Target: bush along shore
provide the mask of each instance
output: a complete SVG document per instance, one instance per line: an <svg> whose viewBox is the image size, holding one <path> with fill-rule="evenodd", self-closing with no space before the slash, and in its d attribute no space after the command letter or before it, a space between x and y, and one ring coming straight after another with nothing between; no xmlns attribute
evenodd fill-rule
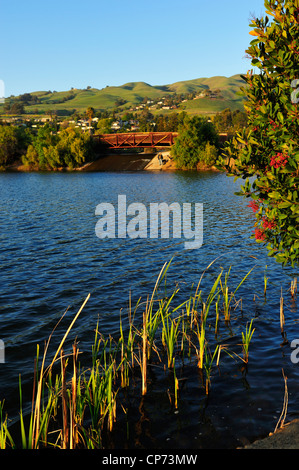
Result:
<svg viewBox="0 0 299 470"><path fill-rule="evenodd" d="M58 132L54 125L47 124L35 133L31 129L14 126L6 126L0 125L0 170L4 171L7 169L19 169L31 171L73 170L95 159L97 155L98 149L90 135L75 128L69 127Z"/></svg>
<svg viewBox="0 0 299 470"><path fill-rule="evenodd" d="M118 336L104 337L97 323L89 364L83 367L79 362L80 352L76 340L71 348L66 346L71 329L88 301L89 294L70 324L53 356L49 357L49 347L55 331L55 327L46 344L42 356L38 345L35 361L32 389L32 402L25 413L21 376L19 382L20 409L18 422L11 427L9 418L5 412L5 401L0 402L0 448L21 448L26 449L57 448L64 449L87 448L93 449L106 448L109 438L120 417L127 414L131 394L142 400L148 393L149 375L152 367L158 367L167 374L168 387L165 391L168 395L171 407L176 411L180 406L180 393L183 386L182 372L187 363L199 372L201 395L208 397L213 387L213 373L218 369L224 356L230 360L239 362L245 372L250 358L250 345L254 338L255 329L254 320L248 321L239 335L239 345L233 350L216 340L220 328L229 328L232 316L236 317L237 311L242 312L242 299L238 297L238 291L250 275L251 269L232 291L230 287L230 270L225 273L222 269L212 282L208 292L203 293L202 286L204 276L211 263L203 273L194 293L185 301L176 303L177 288L168 296L166 292L168 270L171 262L163 266L151 295L143 302L139 300L133 310L130 302L126 318L120 315ZM296 284L292 283L292 296L296 295ZM265 278L265 295L267 288L267 283ZM209 341L212 334L214 341Z"/></svg>

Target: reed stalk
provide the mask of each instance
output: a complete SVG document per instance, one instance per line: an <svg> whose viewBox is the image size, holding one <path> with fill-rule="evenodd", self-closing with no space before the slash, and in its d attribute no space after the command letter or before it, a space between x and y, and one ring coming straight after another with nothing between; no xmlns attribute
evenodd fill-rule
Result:
<svg viewBox="0 0 299 470"><path fill-rule="evenodd" d="M175 408L177 411L178 407L178 396L179 386L179 382L176 375L175 360L174 361L173 365L174 381L174 392L175 400L174 405L175 403Z"/></svg>
<svg viewBox="0 0 299 470"><path fill-rule="evenodd" d="M63 449L67 449L69 441L68 415L67 399L66 382L66 363L63 351L63 349L60 349L60 351L61 357L60 355L61 363L61 369L62 387L61 391L62 401L62 425L63 423L62 432L62 447Z"/></svg>
<svg viewBox="0 0 299 470"><path fill-rule="evenodd" d="M291 281L291 285L290 290L292 298L295 298L297 294L297 278L295 278Z"/></svg>
<svg viewBox="0 0 299 470"><path fill-rule="evenodd" d="M281 291L280 304L280 324L281 334L284 335L285 318L284 313L284 300Z"/></svg>
<svg viewBox="0 0 299 470"><path fill-rule="evenodd" d="M284 299L282 293L282 288L281 288L280 307L280 325L281 333L283 340L282 346L283 345L284 345L288 343L288 342L285 330L285 325L284 306Z"/></svg>
<svg viewBox="0 0 299 470"><path fill-rule="evenodd" d="M252 325L253 321L252 319L249 325L247 323L245 333L242 332L242 341L243 355L243 359L245 363L248 363L249 355L249 346L252 339L253 334L256 328L252 329Z"/></svg>
<svg viewBox="0 0 299 470"><path fill-rule="evenodd" d="M61 341L59 346L50 365L48 369L51 369L57 358L61 349L62 349L64 343L69 334L69 333L82 311L90 297L90 294L88 294L82 305L70 324L62 340Z"/></svg>
<svg viewBox="0 0 299 470"><path fill-rule="evenodd" d="M4 419L3 414L4 401L0 403L0 421L1 425L0 430L0 449L6 449L8 444L8 442L11 448L15 448L15 444L10 433L8 429L7 420L7 414Z"/></svg>
<svg viewBox="0 0 299 470"><path fill-rule="evenodd" d="M203 369L204 365L204 358L206 343L206 324L209 313L210 308L216 296L219 296L219 290L217 290L218 285L221 281L222 271L221 271L214 283L208 295L206 302L202 302L202 310L201 312L200 327L197 321L197 335L199 347L197 353L198 362L197 364L199 369Z"/></svg>
<svg viewBox="0 0 299 470"><path fill-rule="evenodd" d="M144 312L143 317L143 325L142 346L142 396L146 395L147 391L147 314L148 313Z"/></svg>
<svg viewBox="0 0 299 470"><path fill-rule="evenodd" d="M165 279L165 298L167 297L166 292L166 280L167 272L172 261L171 259L169 263L165 263L160 271L152 293L150 301L147 300L146 307L146 322L148 341L149 345L148 350L148 360L150 360L153 348L156 333L162 321L161 316L163 309L167 310L175 295L177 290L174 291L171 296L166 303L159 301L159 307L156 313L153 313L154 300L157 293L159 287L163 279Z"/></svg>
<svg viewBox="0 0 299 470"><path fill-rule="evenodd" d="M175 348L177 343L179 332L180 316L176 319L172 319L168 311L165 316L163 314L162 319L163 329L162 334L164 339L167 352L168 362L168 368L172 370L174 366Z"/></svg>
<svg viewBox="0 0 299 470"><path fill-rule="evenodd" d="M128 353L125 342L124 334L122 326L122 321L120 316L120 337L119 341L121 350L121 368L120 366L121 372L121 387L124 388L128 386L129 385L128 368Z"/></svg>
<svg viewBox="0 0 299 470"><path fill-rule="evenodd" d="M223 298L223 304L224 318L226 322L230 322L231 312L231 306L233 299L235 299L236 294L239 289L253 270L255 268L254 267L246 274L233 292L229 293L228 281L231 269L231 266L228 271L225 275L225 279L223 285L221 281L220 282Z"/></svg>
<svg viewBox="0 0 299 470"><path fill-rule="evenodd" d="M46 376L51 382L51 373L53 365L59 353L62 349L62 346L74 323L83 309L90 295L89 294L69 327L61 342L51 363L46 370L45 365L48 348L53 334L63 317L62 316L50 335L46 344L41 364L41 367L39 371L39 345L37 345L37 352L35 364L34 382L33 386L32 407L29 423L28 433L26 433L22 408L22 399L21 378L19 381L20 405L20 420L22 447L25 448L35 449L39 448L40 442L42 438L45 445L48 427L57 398L58 391L56 388L56 393L49 388L46 403L44 396L44 383ZM66 446L66 427L63 433L63 446ZM62 364L62 378L64 377L63 366ZM65 396L62 403L65 403ZM64 426L65 424L65 415L64 417ZM26 434L28 434L28 439L26 438ZM61 359L62 363L63 365L63 359Z"/></svg>
<svg viewBox="0 0 299 470"><path fill-rule="evenodd" d="M284 425L287 413L288 405L288 392L287 381L287 377L285 376L284 369L282 369L282 373L284 381L284 389L285 387L284 394L284 401L282 411L278 421L275 428L274 433L276 433L279 427L280 429L284 427Z"/></svg>
<svg viewBox="0 0 299 470"><path fill-rule="evenodd" d="M264 282L264 297L266 297L267 287L268 279L270 279L266 276L267 266L265 267Z"/></svg>
<svg viewBox="0 0 299 470"><path fill-rule="evenodd" d="M71 384L70 410L70 449L75 449L78 443L78 431L76 423L77 407L77 382L78 384L77 370L78 348L76 342L73 345L73 374Z"/></svg>
<svg viewBox="0 0 299 470"><path fill-rule="evenodd" d="M219 311L220 295L219 293L217 300L215 304L215 335L217 335L219 330L219 317L220 319Z"/></svg>
<svg viewBox="0 0 299 470"><path fill-rule="evenodd" d="M208 395L210 390L211 382L211 378L212 368L214 361L217 355L217 366L219 362L220 346L216 345L213 355L207 349L206 347L205 352L205 358L204 367L206 378L206 382L205 391L206 395Z"/></svg>
<svg viewBox="0 0 299 470"><path fill-rule="evenodd" d="M203 369L203 367L204 361L203 361L206 343L206 333L205 329L206 323L206 318L202 317L202 319L199 327L199 323L197 323L197 333L198 343L199 347L197 351L197 365L199 369ZM203 304L203 312L205 309L205 304Z"/></svg>

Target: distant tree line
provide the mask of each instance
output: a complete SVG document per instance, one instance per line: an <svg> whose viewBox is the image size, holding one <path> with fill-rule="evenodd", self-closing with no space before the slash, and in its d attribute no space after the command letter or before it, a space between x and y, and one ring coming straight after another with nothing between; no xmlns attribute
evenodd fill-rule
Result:
<svg viewBox="0 0 299 470"><path fill-rule="evenodd" d="M73 99L75 97L75 93L71 90L69 93L62 97L56 99L50 100L46 100L42 102L40 98L36 95L29 93L25 93L18 96L19 97L12 96L6 99L3 109L4 114L20 115L26 113L25 106L33 106L41 104L41 103L46 104L50 104L54 105L57 104L61 104ZM52 94L52 92L46 92L45 95ZM38 113L38 109L33 109L34 112ZM70 114L70 110L64 110L69 114ZM57 110L57 114L61 112L61 110Z"/></svg>
<svg viewBox="0 0 299 470"><path fill-rule="evenodd" d="M18 115L25 114L24 104L20 102L16 101L16 102L6 100L4 105L4 109L3 110L5 114Z"/></svg>
<svg viewBox="0 0 299 470"><path fill-rule="evenodd" d="M139 132L178 132L179 127L188 115L185 111L179 112L181 113L174 112L166 114L154 115L147 109L145 109L139 114L135 113L125 113L122 117L122 121L128 121L131 119L139 120ZM232 134L245 128L247 124L247 113L238 110L232 111L230 109L226 109L218 113L213 117L211 118L217 132L227 132ZM119 131L123 133L123 130Z"/></svg>
<svg viewBox="0 0 299 470"><path fill-rule="evenodd" d="M35 95L33 95L29 93L25 93L17 97L12 96L9 98L5 100L5 102L3 110L5 114L24 114L25 112L25 106L33 105L37 105L41 102L39 98Z"/></svg>

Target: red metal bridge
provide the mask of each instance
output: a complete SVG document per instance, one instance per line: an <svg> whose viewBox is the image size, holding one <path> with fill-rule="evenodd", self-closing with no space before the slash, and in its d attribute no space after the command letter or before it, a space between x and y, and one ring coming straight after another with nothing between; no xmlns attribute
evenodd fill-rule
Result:
<svg viewBox="0 0 299 470"><path fill-rule="evenodd" d="M134 133L103 134L95 135L94 134L93 138L100 143L110 148L120 149L131 148L140 148L163 147L167 147L173 145L175 139L179 134L175 132L138 132Z"/></svg>

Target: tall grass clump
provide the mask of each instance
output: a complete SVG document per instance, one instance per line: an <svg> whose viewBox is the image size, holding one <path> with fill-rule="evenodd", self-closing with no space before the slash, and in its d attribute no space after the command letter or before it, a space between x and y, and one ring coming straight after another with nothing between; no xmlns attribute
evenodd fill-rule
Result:
<svg viewBox="0 0 299 470"><path fill-rule="evenodd" d="M95 332L89 360L83 367L79 360L80 352L76 340L68 353L65 347L66 340L90 296L88 295L67 329L53 356L49 357L49 346L57 327L52 331L41 355L38 345L35 361L32 389L31 412L25 412L21 376L19 382L20 409L19 413L20 443L13 436L8 426L9 421L4 412L4 404L0 402L0 448L19 447L26 449L52 448L71 449L84 448L97 449L103 447L103 441L111 434L118 422L119 414L123 415L128 408L132 394L141 398L149 392L149 371L153 368L165 374L173 374L174 406L177 410L180 388L179 374L184 370L186 360L198 370L202 379L202 390L203 396L210 394L214 368L219 366L221 351L227 351L227 347L216 340L222 325L226 328L237 292L252 270L239 283L236 289L231 290L229 284L230 269L226 274L222 268L214 280L210 281L211 287L203 287L202 283L204 275L213 262L206 269L201 276L195 291L183 300L178 286L172 289L170 296L167 292L167 275L171 262L164 264L159 274L152 293L145 302L138 301L133 310L130 296L127 320L122 310L119 322L119 334L115 337L102 335L99 320L95 327ZM251 322L242 335L242 342L244 355L243 360L248 362L248 353L254 330Z"/></svg>

